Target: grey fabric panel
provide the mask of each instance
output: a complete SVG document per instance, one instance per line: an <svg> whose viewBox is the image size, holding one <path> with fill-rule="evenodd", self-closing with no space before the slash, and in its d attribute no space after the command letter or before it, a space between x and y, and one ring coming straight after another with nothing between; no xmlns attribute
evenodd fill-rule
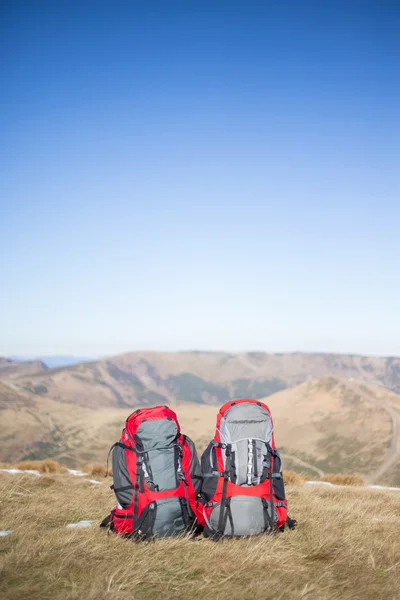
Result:
<svg viewBox="0 0 400 600"><path fill-rule="evenodd" d="M221 433L226 443L231 443L238 440L251 438L254 439L260 439L270 443L273 431L271 417L267 410L258 404L250 403L242 403L233 406L226 412L224 417L221 421Z"/></svg>
<svg viewBox="0 0 400 600"><path fill-rule="evenodd" d="M156 506L157 504L155 521L153 530L154 536L163 537L180 534L185 528L185 526L182 515L182 511L180 502L178 498L166 498L168 499L157 500Z"/></svg>
<svg viewBox="0 0 400 600"><path fill-rule="evenodd" d="M142 422L137 431L137 435L143 445L144 450L150 450L158 448L163 448L174 445L178 432L177 425L173 420L161 419L159 420L150 420Z"/></svg>
<svg viewBox="0 0 400 600"><path fill-rule="evenodd" d="M175 447L161 451L151 452L148 455L148 462L152 475L152 480L159 491L173 489L177 487L177 476L175 459L176 461Z"/></svg>
<svg viewBox="0 0 400 600"><path fill-rule="evenodd" d="M232 444L232 451L234 452L234 456L236 475L236 479L235 483L238 485L247 485L247 475L248 453L248 440L243 440L236 443Z"/></svg>
<svg viewBox="0 0 400 600"><path fill-rule="evenodd" d="M186 439L189 445L192 455L190 467L190 473L195 490L196 494L200 493L202 481L202 473L195 445L193 441L188 437L186 435Z"/></svg>
<svg viewBox="0 0 400 600"><path fill-rule="evenodd" d="M261 475L263 467L263 462L267 449L266 445L260 440L264 440L265 443L270 443L273 431L271 416L265 408L257 404L251 403L243 403L235 405L229 409L221 421L220 430L223 441L232 445L232 449L235 454L236 482L237 485L248 485L248 477L249 445L248 440L256 439L257 480L253 474L252 485L257 484ZM225 453L223 452L224 459L225 461Z"/></svg>
<svg viewBox="0 0 400 600"><path fill-rule="evenodd" d="M238 485L259 485L263 469L263 463L267 454L267 448L266 444L258 440L254 440L255 444L250 437L249 440L244 440L232 445L232 447L235 451L236 483ZM251 472L249 477L249 467Z"/></svg>
<svg viewBox="0 0 400 600"><path fill-rule="evenodd" d="M164 420L151 420L143 422L138 429L137 435L143 445L144 450L148 450L147 455L147 460L152 481L158 487L159 491L173 489L177 487L176 469L176 438L178 431L175 421Z"/></svg>
<svg viewBox="0 0 400 600"><path fill-rule="evenodd" d="M263 533L265 528L264 511L263 505L260 498L248 496L232 496L230 505L234 528L233 535L237 536L242 536L257 535ZM217 504L213 509L209 518L210 523L213 529L217 531L221 505ZM228 517L224 535L232 535L232 528Z"/></svg>
<svg viewBox="0 0 400 600"><path fill-rule="evenodd" d="M126 457L125 450L117 445L113 450L112 455L112 461L113 479L114 487L118 489L132 484L126 462ZM133 489L130 489L125 491L115 493L118 503L124 508L128 508L132 501Z"/></svg>

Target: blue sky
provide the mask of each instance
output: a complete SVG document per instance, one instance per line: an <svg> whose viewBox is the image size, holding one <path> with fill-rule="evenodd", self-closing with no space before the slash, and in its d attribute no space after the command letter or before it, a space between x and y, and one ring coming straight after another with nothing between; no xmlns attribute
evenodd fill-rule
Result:
<svg viewBox="0 0 400 600"><path fill-rule="evenodd" d="M367 2L208 2L39 2L3 1L0 36L3 90L0 96L1 158L0 211L0 354L72 354L96 356L138 349L207 349L211 350L322 351L400 355L400 72L400 7L395 1Z"/></svg>

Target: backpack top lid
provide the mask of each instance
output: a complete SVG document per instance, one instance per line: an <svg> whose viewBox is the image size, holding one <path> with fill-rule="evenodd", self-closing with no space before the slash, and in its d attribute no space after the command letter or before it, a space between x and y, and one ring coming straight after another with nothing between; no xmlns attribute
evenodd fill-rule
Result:
<svg viewBox="0 0 400 600"><path fill-rule="evenodd" d="M214 440L218 443L232 444L247 439L252 439L261 441L270 444L273 449L275 445L273 431L273 420L268 406L260 401L248 399L242 399L226 403L220 410L217 417L217 425Z"/></svg>
<svg viewBox="0 0 400 600"><path fill-rule="evenodd" d="M233 406L246 403L249 404L256 404L262 407L271 415L269 407L264 403L259 400L244 398L246 399L237 399L226 403L220 408L217 419L224 416L226 412L230 410Z"/></svg>
<svg viewBox="0 0 400 600"><path fill-rule="evenodd" d="M176 426L177 434L180 435L180 427L176 413L167 406L158 406L150 408L138 409L128 416L126 420L125 429L133 440L139 428L144 422L149 421L161 420L172 421Z"/></svg>

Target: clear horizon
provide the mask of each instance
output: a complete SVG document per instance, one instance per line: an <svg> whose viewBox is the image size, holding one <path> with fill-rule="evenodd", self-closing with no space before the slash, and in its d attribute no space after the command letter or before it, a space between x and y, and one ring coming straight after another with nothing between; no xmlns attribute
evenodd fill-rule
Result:
<svg viewBox="0 0 400 600"><path fill-rule="evenodd" d="M400 74L400 5L376 2L277 3L241 2L163 3L57 3L46 1L39 3L7 3L0 22L3 88L0 98L0 156L3 166L0 183L0 355L61 355L102 356L137 350L202 350L339 353L384 356L400 356Z"/></svg>
<svg viewBox="0 0 400 600"><path fill-rule="evenodd" d="M77 359L77 362L86 362L104 360L111 357L134 352L139 353L161 353L165 352L177 353L194 352L236 354L258 352L268 354L285 354L324 355L353 356L359 356L369 358L400 358L400 355L370 354L343 352L309 351L296 350L292 351L275 352L272 350L233 350L229 351L221 349L217 350L197 349L158 350L150 349L137 349L135 350L126 350L122 352L105 354L94 356L83 356L71 354L41 354L41 353L29 355L3 355L3 357L13 360L20 361L24 361L54 359Z"/></svg>

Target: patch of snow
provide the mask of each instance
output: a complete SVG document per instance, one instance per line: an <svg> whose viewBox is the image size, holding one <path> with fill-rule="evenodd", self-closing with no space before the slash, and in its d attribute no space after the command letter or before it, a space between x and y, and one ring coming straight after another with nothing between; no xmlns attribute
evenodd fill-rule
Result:
<svg viewBox="0 0 400 600"><path fill-rule="evenodd" d="M371 517L371 520L380 522L385 521L387 521L391 522L400 523L400 519L391 519L388 517Z"/></svg>
<svg viewBox="0 0 400 600"><path fill-rule="evenodd" d="M82 520L79 522L75 523L71 523L67 525L67 528L85 528L91 526L94 521L92 520Z"/></svg>
<svg viewBox="0 0 400 600"><path fill-rule="evenodd" d="M347 489L357 487L355 488L360 488L360 487L364 488L395 491L400 491L400 487L390 487L379 485L356 486L343 485L333 484L331 482L319 481L305 481L306 484L311 485L323 485L331 487L341 488L345 488Z"/></svg>
<svg viewBox="0 0 400 600"><path fill-rule="evenodd" d="M39 471L35 470L9 469L0 469L1 472L6 472L12 474L22 474L20 473L35 474L33 475L39 476L41 475Z"/></svg>
<svg viewBox="0 0 400 600"><path fill-rule="evenodd" d="M4 537L10 535L12 532L12 530L0 530L0 537Z"/></svg>
<svg viewBox="0 0 400 600"><path fill-rule="evenodd" d="M102 482L96 480L90 479L85 480L93 484L101 484Z"/></svg>
<svg viewBox="0 0 400 600"><path fill-rule="evenodd" d="M400 491L400 488L396 487L390 487L378 485L368 485L367 487L371 489L392 490L390 491Z"/></svg>
<svg viewBox="0 0 400 600"><path fill-rule="evenodd" d="M85 473L79 470L68 469L68 473L75 476L79 476L79 477L87 475L87 473Z"/></svg>
<svg viewBox="0 0 400 600"><path fill-rule="evenodd" d="M306 481L305 483L309 485L325 485L331 487L339 487L341 486L336 486L333 484L329 482L321 481Z"/></svg>

